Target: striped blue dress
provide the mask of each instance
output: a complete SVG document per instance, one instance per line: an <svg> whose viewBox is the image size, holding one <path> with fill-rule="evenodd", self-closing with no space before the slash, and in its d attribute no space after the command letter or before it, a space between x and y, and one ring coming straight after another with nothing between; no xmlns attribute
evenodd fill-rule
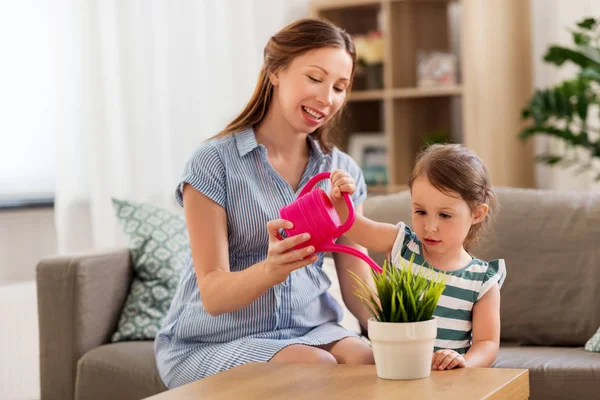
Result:
<svg viewBox="0 0 600 400"><path fill-rule="evenodd" d="M286 281L271 288L260 297L243 309L213 317L204 310L195 275L193 262L190 255L184 269L170 308L154 343L159 374L167 387L173 388L249 362L267 362L280 350L292 344L321 345L358 335L339 326L342 315L340 306L327 291L331 283L322 269L323 253L315 263L291 273ZM316 141L309 137L311 153L297 192L273 169L268 160L266 147L257 143L253 129L248 129L237 134L209 140L199 147L187 162L182 180L176 191L177 201L183 206L181 188L186 182L223 207L227 214L230 271L240 271L265 259L268 248L267 221L279 218L279 208L292 202L309 179L318 173L339 168L351 174L357 182L357 189L353 196L354 204L359 205L366 196L366 187L361 170L349 156L337 149L330 154L323 153ZM330 180L324 180L317 185L328 193L330 186Z"/></svg>

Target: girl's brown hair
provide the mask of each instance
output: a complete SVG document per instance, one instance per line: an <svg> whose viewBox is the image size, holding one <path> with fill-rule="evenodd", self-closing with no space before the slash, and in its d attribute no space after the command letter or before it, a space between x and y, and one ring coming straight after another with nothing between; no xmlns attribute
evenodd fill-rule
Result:
<svg viewBox="0 0 600 400"><path fill-rule="evenodd" d="M479 157L471 150L460 144L434 144L424 149L417 157L409 183L409 187L411 191L415 180L419 177L426 177L431 184L439 190L448 195L454 197L458 196L467 202L472 211L478 206L483 203L488 205L488 213L484 220L477 224L472 225L465 240L465 248L480 240L489 230L498 209L497 197L491 186L487 169Z"/></svg>
<svg viewBox="0 0 600 400"><path fill-rule="evenodd" d="M355 49L350 35L346 32L332 23L315 19L302 19L289 24L276 34L270 38L264 49L264 61L253 95L243 111L228 124L225 129L215 137L219 137L235 133L261 122L266 114L271 102L273 87L270 80L270 75L276 73L290 65L293 60L298 56L309 51L321 48L337 48L346 50L352 59L352 75L349 82L352 82L356 60ZM311 134L319 143L324 152L330 152L332 147L330 140L332 133L338 127L342 109L326 124Z"/></svg>

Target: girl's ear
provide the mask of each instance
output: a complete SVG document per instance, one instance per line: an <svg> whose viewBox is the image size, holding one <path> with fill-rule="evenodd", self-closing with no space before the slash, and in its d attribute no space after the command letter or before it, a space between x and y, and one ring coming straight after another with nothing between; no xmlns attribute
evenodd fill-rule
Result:
<svg viewBox="0 0 600 400"><path fill-rule="evenodd" d="M486 203L482 203L477 206L477 208L473 211L472 216L472 225L479 223L484 220L487 215L489 211L489 207Z"/></svg>

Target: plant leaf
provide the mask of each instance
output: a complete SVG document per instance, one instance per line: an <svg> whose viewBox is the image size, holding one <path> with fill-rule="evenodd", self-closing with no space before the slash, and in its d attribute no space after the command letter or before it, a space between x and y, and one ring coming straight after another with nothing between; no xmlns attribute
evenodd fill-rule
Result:
<svg viewBox="0 0 600 400"><path fill-rule="evenodd" d="M419 321L423 318L430 319L437 305L439 298L445 287L444 275L437 273L427 277L421 267L416 274L413 269L414 256L407 266L401 258L399 267L385 260L382 273L373 272L374 288L351 271L351 275L358 284L355 294L367 308L372 316L377 320L383 322L414 322Z"/></svg>
<svg viewBox="0 0 600 400"><path fill-rule="evenodd" d="M581 52L564 47L560 46L550 46L550 47L544 57L544 61L560 66L565 62L570 61L583 68L590 66L590 61L588 57Z"/></svg>
<svg viewBox="0 0 600 400"><path fill-rule="evenodd" d="M594 18L587 18L577 23L577 26L580 28L587 30L592 30L596 24L597 22L598 21Z"/></svg>
<svg viewBox="0 0 600 400"><path fill-rule="evenodd" d="M563 157L558 155L546 153L535 156L537 161L550 165L554 165L562 161Z"/></svg>
<svg viewBox="0 0 600 400"><path fill-rule="evenodd" d="M585 68L580 72L580 76L585 79L588 79L593 80L597 82L600 82L600 69L589 68Z"/></svg>
<svg viewBox="0 0 600 400"><path fill-rule="evenodd" d="M589 35L585 33L579 32L572 32L573 37L573 41L578 45L584 45L589 43L591 39Z"/></svg>

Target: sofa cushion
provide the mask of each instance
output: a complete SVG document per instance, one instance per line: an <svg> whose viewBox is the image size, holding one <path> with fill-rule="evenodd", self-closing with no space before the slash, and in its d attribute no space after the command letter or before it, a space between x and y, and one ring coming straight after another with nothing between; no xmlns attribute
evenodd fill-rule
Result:
<svg viewBox="0 0 600 400"><path fill-rule="evenodd" d="M587 352L583 348L555 347L511 346L501 346L498 356L492 367L505 368L518 368L529 369L531 398L540 399L597 399L600 385L600 354Z"/></svg>
<svg viewBox="0 0 600 400"><path fill-rule="evenodd" d="M79 360L77 368L76 393L75 400L131 400L144 398L167 390L158 375L152 341L138 341L109 344L95 348L87 353Z"/></svg>
<svg viewBox="0 0 600 400"><path fill-rule="evenodd" d="M589 193L563 193L541 190L511 189L497 189L501 208L494 229L494 234L473 253L484 258L505 258L508 273L502 292L502 338L507 341L546 346L563 346L582 347L600 325L600 247L597 242L600 235L600 195Z"/></svg>
<svg viewBox="0 0 600 400"><path fill-rule="evenodd" d="M473 255L484 260L504 258L506 263L507 277L502 289L501 311L502 329L502 340L522 344L575 346L582 347L600 326L600 264L600 246L596 243L600 233L600 195L589 193L563 193L531 189L495 188L499 198L500 210L491 236L473 249ZM369 198L364 204L364 214L375 220L396 223L401 220L411 224L411 201L409 191L396 194ZM373 255L380 262L383 255Z"/></svg>
<svg viewBox="0 0 600 400"><path fill-rule="evenodd" d="M130 289L115 332L112 337L113 342L128 340L149 340L154 339L165 317L172 300L185 261L189 254L189 240L183 214L174 212L146 203L138 203L113 199L113 204L118 218L128 239L132 257L134 274Z"/></svg>

